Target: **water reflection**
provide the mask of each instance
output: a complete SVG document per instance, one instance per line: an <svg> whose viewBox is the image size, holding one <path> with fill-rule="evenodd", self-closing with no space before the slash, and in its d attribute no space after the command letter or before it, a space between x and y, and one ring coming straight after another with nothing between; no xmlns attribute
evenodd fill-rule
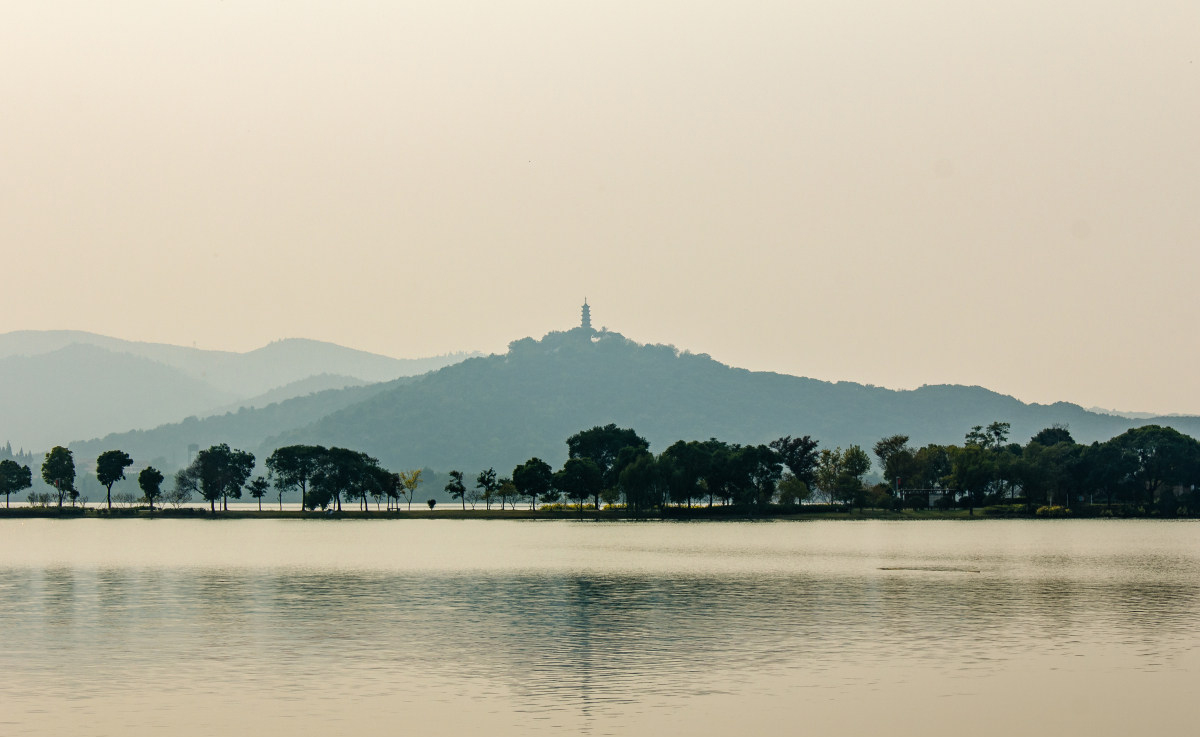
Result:
<svg viewBox="0 0 1200 737"><path fill-rule="evenodd" d="M408 716L474 709L524 731L633 732L650 713L697 709L708 698L749 698L758 693L829 693L828 699L858 689L892 689L928 677L931 696L958 696L963 677L1004 674L1011 665L1049 657L1057 669L1073 659L1123 654L1123 667L1143 672L1188 672L1172 663L1196 648L1200 587L1196 554L1188 545L1179 550L1074 559L1006 553L974 555L980 573L931 569L946 563L935 550L888 555L908 570L881 570L875 555L860 565L751 565L738 572L705 572L691 563L662 570L530 568L505 571L217 567L16 567L0 570L0 616L7 645L0 653L9 716L0 720L5 734L40 734L47 718L66 730L110 717L118 703L129 734L180 731L181 705L246 703L300 734L331 732L384 734ZM196 735L228 729L219 716L200 709L189 713ZM1076 696L1099 689L1086 673L1079 675ZM51 715L45 704L66 704L71 708Z"/></svg>

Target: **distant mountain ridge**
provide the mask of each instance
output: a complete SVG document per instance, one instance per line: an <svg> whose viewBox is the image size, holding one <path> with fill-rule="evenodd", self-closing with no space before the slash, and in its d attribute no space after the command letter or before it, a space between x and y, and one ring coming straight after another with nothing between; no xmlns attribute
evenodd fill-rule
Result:
<svg viewBox="0 0 1200 737"><path fill-rule="evenodd" d="M1178 417L1137 420L1093 413L1070 403L1033 405L978 387L939 385L905 391L732 368L703 355L680 352L671 346L638 344L616 333L578 329L512 342L507 353L470 359L415 378L297 398L264 408L71 446L92 454L111 447L124 449L143 459L192 442L203 446L224 440L264 457L281 444L306 443L343 446L365 451L390 467L477 470L493 466L502 474L535 454L555 465L566 459L565 437L581 429L610 422L633 428L649 439L656 453L675 440L715 437L731 442L760 443L785 435L812 435L825 447L871 444L885 435L907 433L915 444L960 442L969 428L998 420L1012 423L1012 440L1022 443L1039 430L1057 423L1067 424L1078 442L1107 439L1133 426L1159 422L1193 435L1200 435L1200 417Z"/></svg>
<svg viewBox="0 0 1200 737"><path fill-rule="evenodd" d="M0 441L10 441L20 447L42 449L74 439L99 436L118 431L153 427L194 415L202 416L245 405L258 406L329 388L388 381L433 370L468 357L464 353L417 359L396 359L314 340L292 339L277 341L247 353L205 350L173 345L128 341L81 331L19 331L0 334Z"/></svg>

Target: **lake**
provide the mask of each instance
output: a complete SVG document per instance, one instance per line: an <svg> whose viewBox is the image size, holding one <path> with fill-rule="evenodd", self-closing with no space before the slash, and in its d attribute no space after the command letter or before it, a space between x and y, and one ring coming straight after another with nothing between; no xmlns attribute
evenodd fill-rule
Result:
<svg viewBox="0 0 1200 737"><path fill-rule="evenodd" d="M598 735L864 734L911 735L1189 735L1196 732L1191 708L1200 667L1200 523L1189 521L1012 520L903 522L607 523L553 521L99 520L0 519L0 735L472 735L579 734Z"/></svg>

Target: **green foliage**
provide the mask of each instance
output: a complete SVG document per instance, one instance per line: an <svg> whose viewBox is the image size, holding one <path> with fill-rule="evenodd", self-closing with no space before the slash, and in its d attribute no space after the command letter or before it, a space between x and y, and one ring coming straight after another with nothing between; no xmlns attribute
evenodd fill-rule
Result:
<svg viewBox="0 0 1200 737"><path fill-rule="evenodd" d="M1030 442L1039 444L1045 446L1051 446L1061 443L1076 444L1067 426L1060 424L1056 424L1040 431L1031 438Z"/></svg>
<svg viewBox="0 0 1200 737"><path fill-rule="evenodd" d="M1037 517L1054 518L1062 518L1070 515L1070 510L1062 506L1054 505L1042 506L1038 507L1035 513Z"/></svg>
<svg viewBox="0 0 1200 737"><path fill-rule="evenodd" d="M791 473L784 473L777 486L779 504L786 506L797 506L809 500L813 494L810 487L803 481Z"/></svg>
<svg viewBox="0 0 1200 737"><path fill-rule="evenodd" d="M773 441L769 444L770 448L777 452L783 465L789 470L794 477L811 487L815 482L819 458L817 449L818 441L814 440L809 436L793 438L786 436Z"/></svg>
<svg viewBox="0 0 1200 737"><path fill-rule="evenodd" d="M534 457L514 469L512 478L518 492L521 496L526 497L530 500L531 509L535 507L538 501L551 502L557 500L558 494L553 485L553 470L551 466L540 458Z"/></svg>
<svg viewBox="0 0 1200 737"><path fill-rule="evenodd" d="M261 509L261 501L271 486L271 481L260 475L255 477L246 485L250 496L258 501L260 511Z"/></svg>
<svg viewBox="0 0 1200 737"><path fill-rule="evenodd" d="M309 482L319 466L323 455L326 449L320 446L304 445L292 445L276 449L266 460L265 464L275 479L275 483L280 492L281 498L284 491L294 488L300 492L302 510L308 507L306 495Z"/></svg>
<svg viewBox="0 0 1200 737"><path fill-rule="evenodd" d="M125 452L118 450L111 450L101 453L97 459L96 475L101 484L106 487L107 505L110 510L112 506L111 489L116 482L125 479L124 469L133 464L132 458Z"/></svg>
<svg viewBox="0 0 1200 737"><path fill-rule="evenodd" d="M148 503L152 512L155 504L154 503L161 495L161 484L164 479L163 474L157 469L152 466L147 466L138 474L138 480L139 488L143 491L143 496Z"/></svg>
<svg viewBox="0 0 1200 737"><path fill-rule="evenodd" d="M666 484L662 476L662 469L654 457L647 451L632 451L633 459L626 459L619 477L619 485L625 496L627 507L635 514L660 507L664 501Z"/></svg>
<svg viewBox="0 0 1200 737"><path fill-rule="evenodd" d="M478 492L478 497L484 501L487 509L490 509L491 502L499 485L494 467L488 469L477 474L475 487Z"/></svg>
<svg viewBox="0 0 1200 737"><path fill-rule="evenodd" d="M222 443L199 451L191 464L176 475L176 485L191 492L198 492L204 500L210 503L210 511L215 510L216 501L221 500L225 509L229 497L240 498L242 487L250 476L254 467L254 456L250 453L230 448L227 444Z"/></svg>
<svg viewBox="0 0 1200 737"><path fill-rule="evenodd" d="M69 495L73 501L78 495L74 485L76 472L72 454L66 447L56 446L46 455L41 469L42 477L46 484L55 488L58 502L58 507L61 508L65 497Z"/></svg>
<svg viewBox="0 0 1200 737"><path fill-rule="evenodd" d="M595 490L594 497L595 504L599 507L599 494L604 488L612 489L617 487L619 475L624 465L630 463L639 453L649 450L649 442L630 428L620 428L611 423L605 426L596 426L588 430L581 431L569 437L567 441L569 459L590 459L600 471L601 479L600 487Z"/></svg>
<svg viewBox="0 0 1200 737"><path fill-rule="evenodd" d="M462 501L464 511L466 507L466 488L463 481L463 472L458 470L451 470L449 473L450 481L445 485L444 490L448 492L452 499L458 499Z"/></svg>
<svg viewBox="0 0 1200 737"><path fill-rule="evenodd" d="M568 498L576 502L582 506L583 501L590 497L595 498L595 507L599 510L599 496L603 486L603 472L597 464L589 458L571 458L566 462L561 470L554 474L554 486L558 489Z"/></svg>
<svg viewBox="0 0 1200 737"><path fill-rule="evenodd" d="M411 505L417 489L421 484L423 480L423 469L399 471L399 481L407 500L409 509L411 509ZM372 464L376 463L375 459L369 459Z"/></svg>
<svg viewBox="0 0 1200 737"><path fill-rule="evenodd" d="M861 478L869 471L871 464L870 458L860 446L851 446L844 451L840 448L821 450L816 475L817 485L829 502L862 507L867 501L866 491Z"/></svg>
<svg viewBox="0 0 1200 737"><path fill-rule="evenodd" d="M32 487L32 474L28 466L18 464L15 460L7 459L0 460L0 492L6 496L6 508L9 504L9 495Z"/></svg>

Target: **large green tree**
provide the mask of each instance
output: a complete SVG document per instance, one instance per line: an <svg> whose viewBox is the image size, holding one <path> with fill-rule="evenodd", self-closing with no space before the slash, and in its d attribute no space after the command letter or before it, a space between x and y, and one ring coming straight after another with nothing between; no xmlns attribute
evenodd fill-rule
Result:
<svg viewBox="0 0 1200 737"><path fill-rule="evenodd" d="M601 484L594 494L594 501L598 510L600 503L600 492L604 489L617 487L617 475L621 470L617 463L621 450L628 447L643 450L649 450L649 442L630 428L620 428L611 423L605 426L598 426L576 433L567 439L568 453L569 459L590 459L601 472Z"/></svg>
<svg viewBox="0 0 1200 737"><path fill-rule="evenodd" d="M660 465L653 455L643 449L631 460L624 464L619 476L619 483L626 500L627 511L635 516L644 512L662 506L664 486Z"/></svg>
<svg viewBox="0 0 1200 737"><path fill-rule="evenodd" d="M554 485L570 499L578 503L582 515L583 503L589 497L595 497L598 509L600 491L604 488L603 474L599 466L589 458L569 458L561 470L554 474Z"/></svg>
<svg viewBox="0 0 1200 737"><path fill-rule="evenodd" d="M74 483L76 475L72 452L66 448L61 446L55 446L45 457L41 470L43 481L56 489L58 507L61 509L65 497L69 496L73 501L78 495Z"/></svg>
<svg viewBox="0 0 1200 737"><path fill-rule="evenodd" d="M10 459L0 460L0 492L6 496L6 508L9 508L9 495L15 493L32 486L32 476L30 468Z"/></svg>
<svg viewBox="0 0 1200 737"><path fill-rule="evenodd" d="M743 473L746 483L745 491L740 495L743 502L759 508L765 507L771 502L782 474L782 466L778 454L766 445L745 446L739 450L739 460L744 469Z"/></svg>
<svg viewBox="0 0 1200 737"><path fill-rule="evenodd" d="M266 460L266 466L275 478L275 483L280 492L280 507L283 492L292 489L300 491L302 512L306 509L308 485L319 465L326 448L312 445L292 445L276 449Z"/></svg>
<svg viewBox="0 0 1200 737"><path fill-rule="evenodd" d="M676 504L686 504L690 509L693 499L702 499L706 491L702 483L708 472L711 459L711 451L707 444L696 441L684 441L680 440L668 447L659 457L667 487L670 501Z"/></svg>
<svg viewBox="0 0 1200 737"><path fill-rule="evenodd" d="M199 492L202 498L210 503L210 511L215 511L216 501L221 500L223 510L227 510L228 497L241 498L241 490L253 471L255 460L252 453L231 448L228 444L221 443L199 451L191 464L177 475L175 483Z"/></svg>
<svg viewBox="0 0 1200 737"><path fill-rule="evenodd" d="M97 477L101 484L106 487L106 499L108 510L112 509L111 492L112 486L117 482L125 478L125 469L132 465L133 461L129 454L119 450L110 450L101 453L97 459L96 470Z"/></svg>
<svg viewBox="0 0 1200 737"><path fill-rule="evenodd" d="M915 452L908 444L909 436L898 434L883 438L873 445L873 451L878 460L885 479L893 488L897 488L901 479L910 478L915 469Z"/></svg>
<svg viewBox="0 0 1200 737"><path fill-rule="evenodd" d="M530 500L530 509L535 509L538 501L547 496L553 487L553 470L551 466L540 458L534 457L513 469L512 479L520 495Z"/></svg>
<svg viewBox="0 0 1200 737"><path fill-rule="evenodd" d="M1129 482L1139 491L1139 501L1148 510L1153 506L1157 493L1167 493L1169 487L1195 481L1200 463L1200 442L1171 428L1157 425L1148 425L1129 430L1109 441L1127 457L1130 470Z"/></svg>
<svg viewBox="0 0 1200 737"><path fill-rule="evenodd" d="M344 448L332 447L320 455L319 462L311 477L308 501L310 507L326 507L333 503L337 511L341 511L342 496L347 496L351 500L359 498L370 482L371 469L378 465L376 460L364 453Z"/></svg>
<svg viewBox="0 0 1200 737"><path fill-rule="evenodd" d="M778 453L782 462L795 477L810 487L815 484L816 478L815 474L819 463L818 442L806 434L805 436L794 438L786 436L773 441L768 446Z"/></svg>
<svg viewBox="0 0 1200 737"><path fill-rule="evenodd" d="M861 506L867 501L862 478L870 470L871 464L870 456L860 446L852 445L846 449L822 450L816 476L818 486L830 502Z"/></svg>
<svg viewBox="0 0 1200 737"><path fill-rule="evenodd" d="M147 466L138 474L138 484L143 493L144 497L149 504L150 510L153 513L155 500L161 496L161 484L164 479L163 474L157 469L152 466Z"/></svg>

